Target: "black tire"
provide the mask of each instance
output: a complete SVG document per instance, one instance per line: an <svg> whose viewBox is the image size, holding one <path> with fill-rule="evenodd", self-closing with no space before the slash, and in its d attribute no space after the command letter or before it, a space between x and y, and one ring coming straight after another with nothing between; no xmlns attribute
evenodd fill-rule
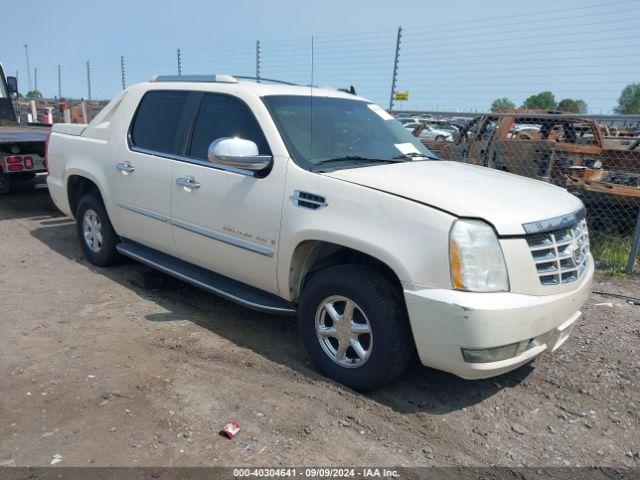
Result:
<svg viewBox="0 0 640 480"><path fill-rule="evenodd" d="M415 349L404 302L400 291L382 274L373 268L358 264L346 264L328 268L317 273L310 278L304 287L299 303L298 321L300 334L312 360L321 373L356 390L365 391L385 386L396 380L403 373L413 356ZM372 332L371 351L370 356L359 368L348 368L339 364L326 353L316 331L316 315L325 299L332 296L343 296L352 300L367 317Z"/></svg>
<svg viewBox="0 0 640 480"><path fill-rule="evenodd" d="M116 246L119 240L117 235L111 223L103 203L99 196L95 193L90 193L85 195L81 198L76 211L76 223L78 236L80 241L81 247L86 258L91 264L98 266L107 266L115 264L121 260L121 255L116 251ZM92 250L84 237L83 229L83 225L85 214L90 210L94 211L99 223L102 236L102 241L97 251Z"/></svg>
<svg viewBox="0 0 640 480"><path fill-rule="evenodd" d="M12 190L12 178L8 175L2 172L0 172L0 195L7 194Z"/></svg>

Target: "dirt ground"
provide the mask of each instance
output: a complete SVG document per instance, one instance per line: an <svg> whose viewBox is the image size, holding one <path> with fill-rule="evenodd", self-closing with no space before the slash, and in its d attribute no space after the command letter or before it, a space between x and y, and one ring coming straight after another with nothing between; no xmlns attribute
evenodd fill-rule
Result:
<svg viewBox="0 0 640 480"><path fill-rule="evenodd" d="M374 465L640 466L640 308L613 297L593 295L573 334L561 350L515 372L484 381L467 381L422 367L416 361L398 384L364 396L317 375L298 339L294 319L256 313L230 303L133 262L104 270L89 265L82 257L73 222L56 211L46 190L26 190L0 197L0 466L45 466L58 454L60 466L313 465L317 466ZM602 279L597 280L595 290L640 296L640 279ZM242 431L231 440L218 436L219 427L236 419Z"/></svg>

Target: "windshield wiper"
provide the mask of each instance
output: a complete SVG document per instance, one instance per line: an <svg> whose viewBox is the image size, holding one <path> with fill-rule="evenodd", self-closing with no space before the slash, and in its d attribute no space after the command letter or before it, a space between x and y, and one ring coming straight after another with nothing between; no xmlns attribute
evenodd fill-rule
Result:
<svg viewBox="0 0 640 480"><path fill-rule="evenodd" d="M408 161L408 158L404 156L400 157L396 157L388 159L383 159L367 157L357 156L347 156L324 159L314 163L314 167L315 166L331 163L344 162L358 162L381 163L399 163L404 161Z"/></svg>
<svg viewBox="0 0 640 480"><path fill-rule="evenodd" d="M405 154L404 154L394 157L394 159L405 159L424 158L434 160L439 160L439 157L423 154L416 152L409 152Z"/></svg>

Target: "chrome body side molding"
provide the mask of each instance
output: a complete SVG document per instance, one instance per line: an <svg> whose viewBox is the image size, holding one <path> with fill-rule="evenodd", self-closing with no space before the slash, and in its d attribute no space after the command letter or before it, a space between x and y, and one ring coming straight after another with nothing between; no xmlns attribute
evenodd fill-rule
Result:
<svg viewBox="0 0 640 480"><path fill-rule="evenodd" d="M209 229L176 219L171 219L170 223L179 228L222 242L269 257L273 257L274 253L273 249L244 240L235 237L224 233Z"/></svg>
<svg viewBox="0 0 640 480"><path fill-rule="evenodd" d="M174 226L218 241L262 255L270 257L274 257L274 251L272 248L251 242L220 232L202 227L177 219L171 218L161 213L135 206L125 202L117 201L117 206L147 217L163 222L168 223Z"/></svg>

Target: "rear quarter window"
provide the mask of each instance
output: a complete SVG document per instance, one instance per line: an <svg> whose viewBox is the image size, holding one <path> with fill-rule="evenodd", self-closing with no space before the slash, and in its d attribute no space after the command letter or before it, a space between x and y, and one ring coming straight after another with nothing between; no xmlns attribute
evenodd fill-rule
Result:
<svg viewBox="0 0 640 480"><path fill-rule="evenodd" d="M189 92L185 91L150 91L143 97L136 112L130 132L132 144L137 147L156 152L175 154L178 148L176 140L178 130Z"/></svg>

